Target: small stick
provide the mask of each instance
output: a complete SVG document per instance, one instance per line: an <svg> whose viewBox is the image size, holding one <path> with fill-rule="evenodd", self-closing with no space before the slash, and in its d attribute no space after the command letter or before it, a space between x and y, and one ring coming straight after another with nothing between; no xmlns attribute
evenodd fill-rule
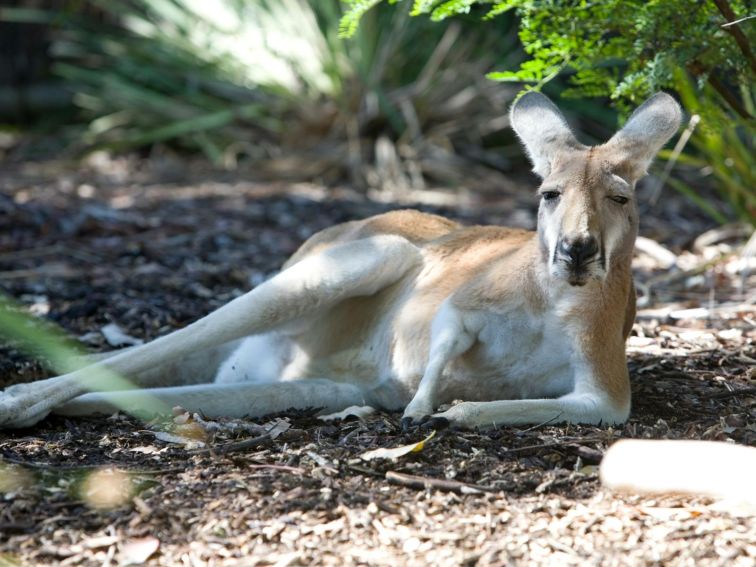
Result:
<svg viewBox="0 0 756 567"><path fill-rule="evenodd" d="M562 413L561 411L559 414L541 423L532 426L519 432L519 435L529 432L547 425L557 420L561 417Z"/></svg>
<svg viewBox="0 0 756 567"><path fill-rule="evenodd" d="M479 494L485 492L494 492L490 488L464 483L458 481L425 477L400 473L392 471L387 471L385 477L390 483L397 484L414 488L426 489L431 488L443 491L453 492L459 494Z"/></svg>
<svg viewBox="0 0 756 567"><path fill-rule="evenodd" d="M218 455L224 455L269 444L272 440L271 436L267 433L256 437L246 439L242 441L228 444L227 445L210 447L189 452L190 454L195 455L211 454Z"/></svg>
<svg viewBox="0 0 756 567"><path fill-rule="evenodd" d="M720 400L738 396L745 395L756 394L756 387L747 387L724 392L716 393L709 396L712 399L716 399Z"/></svg>
<svg viewBox="0 0 756 567"><path fill-rule="evenodd" d="M593 437L591 438L565 438L559 441L525 446L507 449L498 454L500 455L507 454L512 454L531 450L564 447L571 445L583 445L606 441L606 439Z"/></svg>
<svg viewBox="0 0 756 567"><path fill-rule="evenodd" d="M275 470L295 474L303 475L305 472L305 470L299 467L294 467L286 465L272 464L247 464L246 467L256 470L265 469Z"/></svg>
<svg viewBox="0 0 756 567"><path fill-rule="evenodd" d="M187 470L187 467L176 467L161 469L150 469L128 468L116 463L86 464L80 464L72 465L64 464L58 465L50 463L30 462L15 458L0 456L0 465L7 463L30 469L64 473L100 469L106 468L116 470L123 473L141 475L152 475L183 472Z"/></svg>

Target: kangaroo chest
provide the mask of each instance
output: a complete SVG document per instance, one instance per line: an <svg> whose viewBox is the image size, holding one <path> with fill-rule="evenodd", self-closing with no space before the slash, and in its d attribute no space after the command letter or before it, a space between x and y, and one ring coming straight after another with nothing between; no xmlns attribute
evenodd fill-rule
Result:
<svg viewBox="0 0 756 567"><path fill-rule="evenodd" d="M450 384L450 394L461 399L510 399L558 396L571 391L574 379L572 365L574 355L573 334L555 315L533 315L523 311L514 311L506 314L487 314L477 342L470 351L451 364L447 371Z"/></svg>

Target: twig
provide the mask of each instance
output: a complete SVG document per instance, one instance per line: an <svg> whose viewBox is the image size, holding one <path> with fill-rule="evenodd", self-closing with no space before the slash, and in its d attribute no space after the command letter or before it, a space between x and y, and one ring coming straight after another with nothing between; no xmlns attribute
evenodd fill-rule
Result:
<svg viewBox="0 0 756 567"><path fill-rule="evenodd" d="M357 465L347 465L348 468L355 471L360 473L378 477L385 476L380 473L374 470L364 467Z"/></svg>
<svg viewBox="0 0 756 567"><path fill-rule="evenodd" d="M568 445L579 444L589 444L606 440L602 438L593 438L579 438L563 439L559 441L513 448L505 450L498 454L513 454L538 449L564 447Z"/></svg>
<svg viewBox="0 0 756 567"><path fill-rule="evenodd" d="M726 23L721 25L720 27L725 28L735 25L737 25L743 22L756 18L756 15L752 15L750 16L746 16L737 20L729 22Z"/></svg>
<svg viewBox="0 0 756 567"><path fill-rule="evenodd" d="M551 423L558 420L561 417L562 413L561 411L559 414L549 419L538 424L532 426L519 432L518 435L521 435L534 430L538 429Z"/></svg>
<svg viewBox="0 0 756 567"><path fill-rule="evenodd" d="M752 117L748 110L743 107L738 100L720 80L710 73L710 69L707 69L699 60L692 60L687 65L687 69L693 76L698 77L704 76L707 81L711 86L738 115L745 119L750 120Z"/></svg>
<svg viewBox="0 0 756 567"><path fill-rule="evenodd" d="M184 472L187 467L176 467L164 469L150 469L124 468L115 464L90 464L68 465L58 465L47 463L28 462L18 459L7 457L0 457L0 464L6 463L28 468L47 471L62 472L61 473L108 468L129 474L138 474L153 475L160 474Z"/></svg>
<svg viewBox="0 0 756 567"><path fill-rule="evenodd" d="M7 252L0 254L0 261L6 262L15 261L21 259L26 259L53 254L57 254L62 252L62 246L59 244L52 245L35 248Z"/></svg>
<svg viewBox="0 0 756 567"><path fill-rule="evenodd" d="M484 492L495 492L491 488L468 484L453 480L439 479L406 474L392 471L387 471L384 477L391 483L406 486L413 488L428 489L434 489L461 494L480 494Z"/></svg>
<svg viewBox="0 0 756 567"><path fill-rule="evenodd" d="M736 15L727 0L713 0L720 12L728 22L723 27L732 35L741 51L750 65L752 71L756 72L756 59L751 51L748 39L738 25L739 21Z"/></svg>
<svg viewBox="0 0 756 567"><path fill-rule="evenodd" d="M730 106L738 114L743 118L749 120L753 118L749 111L744 107L721 80L712 74L709 74L708 79L709 83L717 92Z"/></svg>
<svg viewBox="0 0 756 567"><path fill-rule="evenodd" d="M212 454L215 455L224 455L269 444L273 441L270 435L268 433L241 441L220 446L216 446L190 451L189 454L196 455Z"/></svg>
<svg viewBox="0 0 756 567"><path fill-rule="evenodd" d="M7 280L33 278L42 276L49 277L72 277L74 271L61 264L46 264L35 268L4 271L0 271L0 280Z"/></svg>
<svg viewBox="0 0 756 567"><path fill-rule="evenodd" d="M299 467L295 467L286 465L270 464L246 464L245 467L252 469L268 469L302 475L305 473L305 470Z"/></svg>
<svg viewBox="0 0 756 567"><path fill-rule="evenodd" d="M744 395L756 394L756 387L745 387L747 388L742 388L725 392L716 393L709 396L711 399L715 399L720 400L739 396Z"/></svg>

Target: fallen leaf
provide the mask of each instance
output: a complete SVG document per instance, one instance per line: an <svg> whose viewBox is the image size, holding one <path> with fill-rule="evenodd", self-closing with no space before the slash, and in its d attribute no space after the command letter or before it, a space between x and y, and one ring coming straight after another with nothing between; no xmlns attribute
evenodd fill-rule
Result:
<svg viewBox="0 0 756 567"><path fill-rule="evenodd" d="M120 537L116 536L100 536L98 537L93 537L85 540L82 544L84 548L89 549L97 549L110 546L118 542Z"/></svg>
<svg viewBox="0 0 756 567"><path fill-rule="evenodd" d="M425 444L435 436L435 430L428 437L416 443L392 448L380 448L362 453L359 457L363 460L367 461L375 459L395 459L410 453L422 451L425 445Z"/></svg>
<svg viewBox="0 0 756 567"><path fill-rule="evenodd" d="M159 548L160 542L156 537L148 537L130 540L125 543L120 547L119 560L119 565L123 567L131 565L137 565L145 563Z"/></svg>
<svg viewBox="0 0 756 567"><path fill-rule="evenodd" d="M645 506L639 506L638 509L641 513L663 521L669 521L673 519L680 520L701 516L706 511L700 508L699 509L691 508L680 508Z"/></svg>
<svg viewBox="0 0 756 567"><path fill-rule="evenodd" d="M179 424L173 428L173 433L179 436L197 441L204 442L207 440L207 433L201 425L195 422L189 422L191 423Z"/></svg>
<svg viewBox="0 0 756 567"><path fill-rule="evenodd" d="M581 467L577 472L580 474L585 475L589 475L596 474L600 468L596 465L588 465Z"/></svg>
<svg viewBox="0 0 756 567"><path fill-rule="evenodd" d="M368 406L351 406L339 412L338 412L317 416L318 419L323 421L342 420L352 416L361 420L375 413L376 412L375 408Z"/></svg>
<svg viewBox="0 0 756 567"><path fill-rule="evenodd" d="M176 417L173 418L173 423L179 425L183 425L191 421L191 416L188 411L174 416Z"/></svg>
<svg viewBox="0 0 756 567"><path fill-rule="evenodd" d="M202 441L162 431L158 431L156 432L152 432L156 439L168 443L183 445L185 449L192 449L203 448L206 444Z"/></svg>
<svg viewBox="0 0 756 567"><path fill-rule="evenodd" d="M144 344L143 340L129 335L122 330L116 323L111 323L101 328L100 331L108 344L114 347L125 346L132 346Z"/></svg>
<svg viewBox="0 0 756 567"><path fill-rule="evenodd" d="M158 454L165 449L159 449L154 446L139 446L137 447L129 448L128 451L140 453L147 455L151 455Z"/></svg>
<svg viewBox="0 0 756 567"><path fill-rule="evenodd" d="M741 339L743 335L743 331L740 329L725 329L727 330L722 330L717 333L718 337L723 340L737 340Z"/></svg>
<svg viewBox="0 0 756 567"><path fill-rule="evenodd" d="M648 337L630 336L626 343L628 347L641 348L649 346L654 345L656 341L656 339Z"/></svg>
<svg viewBox="0 0 756 567"><path fill-rule="evenodd" d="M280 419L267 423L263 426L266 432L270 437L271 439L275 439L282 434L288 430L292 426L289 422L283 419Z"/></svg>

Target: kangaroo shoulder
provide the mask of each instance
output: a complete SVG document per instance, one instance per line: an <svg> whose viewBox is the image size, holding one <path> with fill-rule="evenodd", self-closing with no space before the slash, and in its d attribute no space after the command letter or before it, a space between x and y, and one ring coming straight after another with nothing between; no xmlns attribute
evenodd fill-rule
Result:
<svg viewBox="0 0 756 567"><path fill-rule="evenodd" d="M416 245L420 246L439 238L458 228L459 224L443 217L414 210L397 210L355 221L351 221L332 226L316 233L303 243L299 249L291 256L284 266L289 267L311 254L320 252L334 245L376 236L385 235L401 236Z"/></svg>

